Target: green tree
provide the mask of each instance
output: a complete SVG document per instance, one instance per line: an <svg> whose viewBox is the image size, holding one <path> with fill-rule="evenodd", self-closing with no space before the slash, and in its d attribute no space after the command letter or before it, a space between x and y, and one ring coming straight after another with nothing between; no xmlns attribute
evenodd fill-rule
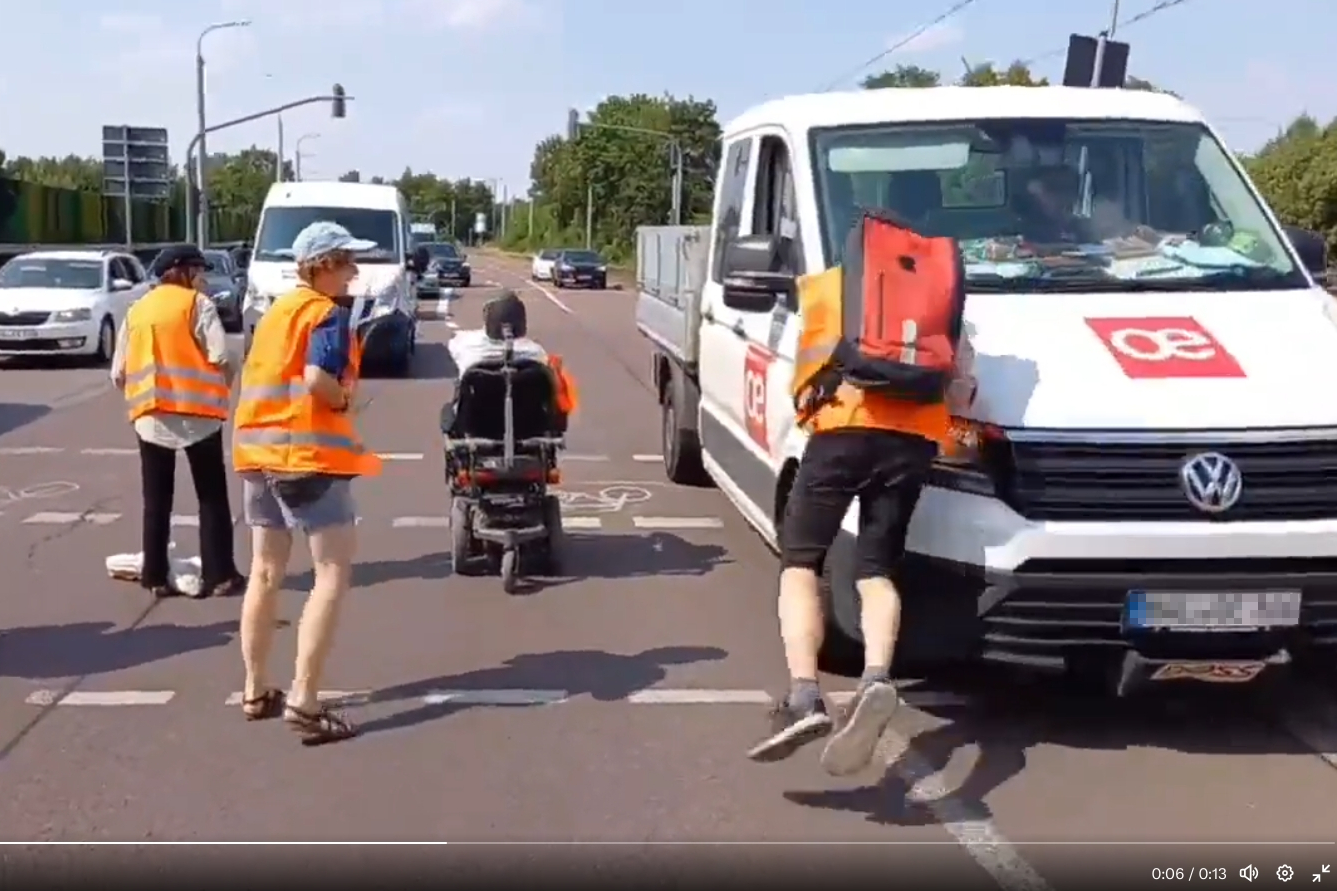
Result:
<svg viewBox="0 0 1337 891"><path fill-rule="evenodd" d="M866 89L899 88L927 88L941 85L941 77L940 73L914 65L899 65L894 68L866 78L861 82L861 86Z"/></svg>
<svg viewBox="0 0 1337 891"><path fill-rule="evenodd" d="M981 87L1009 85L1014 86L1049 86L1048 78L1035 78L1025 61L1014 61L1002 70L997 69L993 63L987 62L971 65L959 80L957 85Z"/></svg>
<svg viewBox="0 0 1337 891"><path fill-rule="evenodd" d="M683 220L708 220L711 208L720 132L713 101L639 94L605 98L590 114L573 141L553 135L536 144L532 161L530 197L535 203L533 232L528 227L528 208L506 235L510 246L534 248L583 242L588 198L595 244L617 259L631 252L637 225L668 223L672 206L673 163L668 136L676 140L683 153Z"/></svg>
<svg viewBox="0 0 1337 891"><path fill-rule="evenodd" d="M269 149L253 146L234 154L210 155L206 171L211 206L257 216L270 187L275 181L276 153ZM289 162L285 161L285 180L291 180L293 171Z"/></svg>

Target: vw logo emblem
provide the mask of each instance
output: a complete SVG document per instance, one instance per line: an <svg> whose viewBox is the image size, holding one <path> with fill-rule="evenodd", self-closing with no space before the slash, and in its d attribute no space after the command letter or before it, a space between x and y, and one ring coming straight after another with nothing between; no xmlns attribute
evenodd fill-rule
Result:
<svg viewBox="0 0 1337 891"><path fill-rule="evenodd" d="M1211 514L1223 513L1233 507L1241 497L1243 485L1243 476L1235 462L1220 453L1211 452L1192 456L1185 461L1180 470L1181 483L1187 500L1201 512Z"/></svg>

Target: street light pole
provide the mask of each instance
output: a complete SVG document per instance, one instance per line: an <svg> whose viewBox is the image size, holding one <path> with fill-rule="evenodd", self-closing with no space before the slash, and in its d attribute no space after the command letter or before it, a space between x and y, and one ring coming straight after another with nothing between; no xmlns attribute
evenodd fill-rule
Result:
<svg viewBox="0 0 1337 891"><path fill-rule="evenodd" d="M295 153L295 181L302 181L302 160L303 156L302 143L308 139L319 139L322 134L315 132L302 135L296 142Z"/></svg>
<svg viewBox="0 0 1337 891"><path fill-rule="evenodd" d="M268 109L207 127L207 132L211 133L248 123L311 104L328 102L332 103L333 117L342 118L346 115L346 103L354 99L347 95L341 84L335 84L330 94L313 96L293 101ZM196 168L195 161L195 150L203 138L203 134L196 134L187 146L183 169L186 173L188 190L193 185L190 180ZM192 225L193 219L189 213L186 216L187 231L186 240L203 248L204 244Z"/></svg>
<svg viewBox="0 0 1337 891"><path fill-rule="evenodd" d="M252 23L248 20L238 20L218 23L208 26L198 35L196 45L196 89L199 150L197 158L197 230L201 244L207 244L208 236L208 203L205 170L207 159L207 139L205 69L205 61L203 55L203 42L206 36L216 31L233 28L247 27Z"/></svg>
<svg viewBox="0 0 1337 891"><path fill-rule="evenodd" d="M284 123L281 115L277 115L277 150L275 172L275 181L280 183L284 181L284 165L285 161L284 150Z"/></svg>

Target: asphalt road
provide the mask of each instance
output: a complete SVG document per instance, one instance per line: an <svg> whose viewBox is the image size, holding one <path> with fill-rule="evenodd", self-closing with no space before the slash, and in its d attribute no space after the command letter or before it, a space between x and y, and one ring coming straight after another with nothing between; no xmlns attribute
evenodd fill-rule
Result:
<svg viewBox="0 0 1337 891"><path fill-rule="evenodd" d="M426 321L412 379L369 381L370 404L359 420L370 446L389 457L383 477L358 483L361 558L327 684L365 731L358 740L307 750L280 723L247 724L235 703L242 675L235 636L238 600L150 602L137 587L105 578L104 556L137 549L138 478L133 439L103 370L45 363L0 363L0 562L7 578L0 596L0 839L21 842L173 841L928 842L924 848L601 850L605 878L633 868L644 882L664 884L709 866L723 875L825 880L833 868L925 871L970 887L1067 888L1095 876L1152 881L1152 867L1222 869L1241 888L1240 868L1255 863L1265 884L1285 862L1304 880L1334 858L1329 847L1277 848L1282 842L1332 842L1337 821L1337 709L1316 681L1296 681L1277 691L1222 690L1115 703L995 675L907 683L908 706L897 718L874 770L842 782L825 776L811 751L779 765L752 765L742 754L764 728L766 696L783 683L774 614L774 558L716 491L668 485L658 462L658 413L649 385L649 350L634 333L632 292L547 291L530 285L526 261L475 253L477 285L453 302L455 317ZM451 575L437 418L453 371L444 345L456 327L477 327L482 303L498 284L521 289L529 304L531 332L572 367L583 392L563 466L571 574L509 597L496 579ZM290 851L313 869L377 868L379 852L353 848L334 857ZM586 862L578 850L492 860L485 868L550 869ZM179 548L194 553L194 500L184 467L178 478ZM282 615L295 621L309 577L300 561L287 585ZM14 852L10 865L113 855L44 849ZM287 677L295 632L279 631L277 675ZM423 876L466 856L454 849L424 855ZM1092 842L1182 842L1191 848L1090 848ZM833 677L829 690L849 690L851 681Z"/></svg>

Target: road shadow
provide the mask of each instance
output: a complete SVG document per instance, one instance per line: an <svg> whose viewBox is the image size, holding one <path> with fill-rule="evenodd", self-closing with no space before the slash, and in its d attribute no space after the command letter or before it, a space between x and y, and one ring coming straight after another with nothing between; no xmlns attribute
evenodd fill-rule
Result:
<svg viewBox="0 0 1337 891"><path fill-rule="evenodd" d="M453 574L450 554L446 552L433 552L401 560L374 560L354 563L352 577L352 588L357 589L402 580L437 580L446 578ZM302 572L289 575L284 580L283 589L298 592L310 592L314 583L313 571L309 569Z"/></svg>
<svg viewBox="0 0 1337 891"><path fill-rule="evenodd" d="M111 622L91 622L17 627L0 632L0 677L40 680L79 677L110 673L197 651L231 644L239 626L235 620L202 626L148 625L115 630Z"/></svg>
<svg viewBox="0 0 1337 891"><path fill-rule="evenodd" d="M969 704L920 708L944 720L942 725L912 736L904 753L889 753L889 762L869 769L884 771L877 782L852 788L784 792L784 799L801 806L863 814L870 823L900 826L922 826L960 820L985 820L993 818L987 799L996 790L1026 770L1028 752L1038 746L1114 751L1152 747L1195 755L1312 754L1308 747L1279 728L1263 701L1267 687L1254 691L1185 686L1162 691L1150 689L1122 700L1074 688L1058 678L1010 682L1005 671L990 682L958 687L969 699ZM978 753L965 776L940 798L927 800L910 794L917 783L946 769L955 752L971 745Z"/></svg>
<svg viewBox="0 0 1337 891"><path fill-rule="evenodd" d="M446 381L458 379L458 369L445 343L419 341L412 364L410 377L414 380L439 380Z"/></svg>
<svg viewBox="0 0 1337 891"><path fill-rule="evenodd" d="M591 579L632 579L650 577L699 577L707 575L718 567L733 563L726 548L716 544L705 544L693 542L674 534L659 532L632 534L597 533L585 535L567 529L565 536L565 551L562 561L563 574L551 577L537 576L531 579L533 593Z"/></svg>
<svg viewBox="0 0 1337 891"><path fill-rule="evenodd" d="M0 435L6 434L41 419L51 412L51 408L46 404L14 403L5 402L0 404Z"/></svg>
<svg viewBox="0 0 1337 891"><path fill-rule="evenodd" d="M595 650L558 651L519 655L498 666L465 673L429 678L377 691L370 698L371 703L395 703L417 700L438 691L560 690L565 692L565 699L587 697L599 702L619 701L665 680L669 666L721 660L729 654L716 647L692 646L667 646L628 655ZM512 705L482 705L465 702L446 702L437 704L425 704L360 724L363 735L408 728L472 708L532 708L545 703L531 703Z"/></svg>

